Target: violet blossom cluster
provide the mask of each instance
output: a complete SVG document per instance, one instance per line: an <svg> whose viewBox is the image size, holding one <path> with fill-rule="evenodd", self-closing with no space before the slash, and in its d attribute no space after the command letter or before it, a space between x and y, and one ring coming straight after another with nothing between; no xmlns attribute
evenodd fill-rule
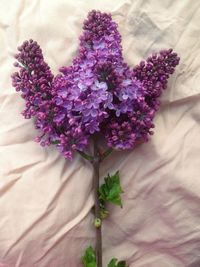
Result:
<svg viewBox="0 0 200 267"><path fill-rule="evenodd" d="M91 136L98 132L104 135L108 147L116 149L133 149L137 141L147 141L152 132L154 116L159 107L158 98L166 87L168 78L174 71L179 62L179 57L171 49L162 51L158 54L154 54L145 61L141 61L139 65L131 69L124 61L122 54L121 37L117 29L117 24L112 20L111 15L92 10L83 24L83 32L80 38L80 43L77 55L70 66L60 68L60 74L54 77L44 59L39 45L32 40L24 42L18 49L20 53L15 56L19 63L14 63L20 70L12 75L13 85L17 91L21 91L22 95L26 102L26 107L22 114L27 118L35 117L35 127L40 130L41 135L35 139L42 145L55 144L66 158L72 159L73 150L83 151L88 144Z"/></svg>

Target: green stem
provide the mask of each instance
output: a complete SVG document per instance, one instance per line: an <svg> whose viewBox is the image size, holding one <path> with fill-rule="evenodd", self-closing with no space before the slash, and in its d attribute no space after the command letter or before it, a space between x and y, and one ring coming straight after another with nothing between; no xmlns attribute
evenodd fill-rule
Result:
<svg viewBox="0 0 200 267"><path fill-rule="evenodd" d="M76 151L85 159L91 162L93 161L93 157L89 155L82 151L78 150Z"/></svg>
<svg viewBox="0 0 200 267"><path fill-rule="evenodd" d="M103 153L101 157L101 161L102 161L112 153L113 149L111 148L108 149Z"/></svg>

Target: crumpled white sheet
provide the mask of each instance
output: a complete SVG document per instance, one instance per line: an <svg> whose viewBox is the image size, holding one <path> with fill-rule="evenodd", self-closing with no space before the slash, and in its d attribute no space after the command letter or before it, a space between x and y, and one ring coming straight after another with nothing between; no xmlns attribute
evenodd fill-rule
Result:
<svg viewBox="0 0 200 267"><path fill-rule="evenodd" d="M101 172L102 178L108 172L114 172L119 168L124 192L123 197L124 209L109 207L111 214L103 226L103 252L104 266L113 257L126 260L131 267L200 267L200 140L200 47L200 2L194 0L174 1L168 0L162 1L98 0L40 0L11 0L0 0L0 7L0 160L0 266L21 267L80 267L80 257L85 247L94 242L94 231L91 224L92 218L90 211L93 204L92 185L92 167L77 155L72 162L65 161L53 147L44 149L32 141L36 134L32 121L23 119L20 113L24 105L23 101L11 86L10 75L14 70L12 63L16 47L26 39L33 38L41 45L46 59L55 74L60 66L69 64L76 53L83 20L91 9L111 12L114 20L118 23L122 36L125 59L132 67L152 52L165 48L172 47L181 57L180 65L169 82L168 89L161 98L162 106L155 120L155 134L147 144L141 145L132 152L115 153L102 165Z"/></svg>

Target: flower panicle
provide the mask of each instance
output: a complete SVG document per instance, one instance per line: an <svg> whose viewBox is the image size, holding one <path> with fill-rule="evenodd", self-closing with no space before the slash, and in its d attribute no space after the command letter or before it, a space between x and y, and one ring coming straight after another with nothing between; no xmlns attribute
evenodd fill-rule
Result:
<svg viewBox="0 0 200 267"><path fill-rule="evenodd" d="M167 82L170 75L174 73L175 69L175 67L179 64L180 58L181 57L178 57L177 53L173 52L173 49L169 48L171 49L161 50L159 53L155 53L148 57L146 61L141 61L139 65L135 66L133 69L133 77L141 81L146 89L147 93L147 96L152 98L156 98L160 96L162 92L162 90L167 88Z"/></svg>
<svg viewBox="0 0 200 267"><path fill-rule="evenodd" d="M12 84L15 88L17 92L21 92L21 96L25 101L25 108L22 112L22 115L27 119L34 117L34 122L36 129L40 130L40 135L35 138L35 141L40 143L43 147L51 144L49 136L52 132L53 126L52 128L51 119L53 113L52 102L52 96L53 80L54 78L49 66L44 60L43 54L41 49L37 42L32 39L25 41L22 45L18 47L18 52L14 57L18 60L13 65L18 68L18 72L16 72L11 76L12 80Z"/></svg>
<svg viewBox="0 0 200 267"><path fill-rule="evenodd" d="M44 59L39 45L32 40L26 41L18 48L19 52L16 56L18 62L14 64L20 70L12 75L13 86L21 93L26 103L26 107L23 113L26 118L35 117L35 127L40 130L41 135L35 139L43 146L55 144L64 157L71 159L74 151L84 151L89 142L91 136L99 132L104 135L108 147L121 150L134 148L139 141L148 141L154 127L153 119L159 107L159 97L167 85L168 79L179 63L180 59L172 49L164 50L157 54L152 55L132 69L125 62L122 55L121 36L110 14L92 10L83 24L83 32L80 37L80 43L77 55L70 66L60 67L60 74L54 77Z"/></svg>
<svg viewBox="0 0 200 267"><path fill-rule="evenodd" d="M42 51L39 45L31 39L29 41L25 41L18 49L19 53L14 56L18 62L15 62L13 66L18 67L19 71L14 73L12 76L12 85L15 87L16 91L19 91L26 102L26 107L23 113L24 117L28 119L34 116L39 112L42 112L40 107L44 108L44 104L48 102L51 98L51 91L53 76L48 65L45 62L43 56Z"/></svg>

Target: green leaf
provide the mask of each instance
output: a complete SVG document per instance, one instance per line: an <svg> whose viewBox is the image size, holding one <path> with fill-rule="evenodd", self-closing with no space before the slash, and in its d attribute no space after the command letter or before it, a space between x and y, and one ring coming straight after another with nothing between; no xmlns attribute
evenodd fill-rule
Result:
<svg viewBox="0 0 200 267"><path fill-rule="evenodd" d="M115 258L113 258L110 262L107 267L128 267L128 264L127 266L125 261L120 261L117 263L118 260Z"/></svg>
<svg viewBox="0 0 200 267"><path fill-rule="evenodd" d="M121 187L120 182L119 172L117 171L115 174L110 176L108 173L108 176L104 178L104 184L101 185L99 189L99 196L100 200L106 202L106 201L122 207L121 194L123 191Z"/></svg>
<svg viewBox="0 0 200 267"><path fill-rule="evenodd" d="M116 258L113 258L110 262L107 267L116 267L117 265L116 266L117 260Z"/></svg>
<svg viewBox="0 0 200 267"><path fill-rule="evenodd" d="M97 267L96 262L96 258L95 251L91 246L87 248L84 255L81 259L82 259L83 266L86 267Z"/></svg>
<svg viewBox="0 0 200 267"><path fill-rule="evenodd" d="M117 267L128 267L128 264L127 266L125 261L119 261L117 265Z"/></svg>

